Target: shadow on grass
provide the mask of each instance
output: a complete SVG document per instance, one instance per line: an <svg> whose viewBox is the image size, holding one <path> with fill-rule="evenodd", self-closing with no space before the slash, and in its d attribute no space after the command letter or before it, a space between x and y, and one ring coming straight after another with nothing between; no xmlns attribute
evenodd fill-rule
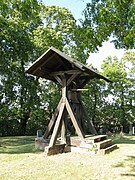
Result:
<svg viewBox="0 0 135 180"><path fill-rule="evenodd" d="M135 156L127 156L126 162L127 161L131 162L131 166L130 166L132 173L133 171L135 176Z"/></svg>
<svg viewBox="0 0 135 180"><path fill-rule="evenodd" d="M135 144L135 136L125 136L117 135L113 137L113 142L117 144Z"/></svg>
<svg viewBox="0 0 135 180"><path fill-rule="evenodd" d="M121 176L126 176L127 178L130 177L135 177L135 174L131 173L124 173L126 174L121 174Z"/></svg>
<svg viewBox="0 0 135 180"><path fill-rule="evenodd" d="M129 172L125 173L122 173L121 176L126 176L127 178L130 177L135 177L135 156L126 156L126 160L125 158L122 162L118 162L115 166L114 164L113 168L127 168L128 166Z"/></svg>
<svg viewBox="0 0 135 180"><path fill-rule="evenodd" d="M128 160L131 161L135 162L135 156L127 156Z"/></svg>
<svg viewBox="0 0 135 180"><path fill-rule="evenodd" d="M31 136L18 136L16 137L0 137L0 145L1 143L0 150L0 154L14 154L29 153L35 153L40 151L36 149L35 148L34 141L35 137Z"/></svg>
<svg viewBox="0 0 135 180"><path fill-rule="evenodd" d="M128 178L129 177L135 177L135 156L127 156L127 158L128 159L124 160L130 163L130 171L126 173L122 173L121 176L123 176L124 178L124 176Z"/></svg>
<svg viewBox="0 0 135 180"><path fill-rule="evenodd" d="M124 162L120 162L118 163L112 167L115 167L113 168L125 167Z"/></svg>

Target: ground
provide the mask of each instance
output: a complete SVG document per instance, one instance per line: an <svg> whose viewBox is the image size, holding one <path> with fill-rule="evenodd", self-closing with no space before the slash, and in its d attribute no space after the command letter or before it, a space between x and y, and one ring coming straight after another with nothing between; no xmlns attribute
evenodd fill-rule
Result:
<svg viewBox="0 0 135 180"><path fill-rule="evenodd" d="M114 140L118 145L119 149L116 150L106 155L93 155L74 153L65 153L57 155L51 156L47 156L42 152L37 151L34 147L34 137L0 137L0 180L34 180L85 180L131 180L135 179L135 136L123 136L117 135Z"/></svg>

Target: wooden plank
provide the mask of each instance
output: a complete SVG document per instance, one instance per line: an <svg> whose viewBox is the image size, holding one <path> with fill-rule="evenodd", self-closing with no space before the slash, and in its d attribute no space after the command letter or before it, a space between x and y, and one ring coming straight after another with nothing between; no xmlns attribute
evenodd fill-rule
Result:
<svg viewBox="0 0 135 180"><path fill-rule="evenodd" d="M77 121L73 113L69 103L66 97L66 107L72 122L78 135L81 139L84 139L85 135L84 134L81 127Z"/></svg>
<svg viewBox="0 0 135 180"><path fill-rule="evenodd" d="M62 119L62 115L64 110L65 104L66 103L61 103L60 108L60 110L56 121L55 124L52 135L50 140L49 147L53 147L55 145L57 137L60 124L60 123Z"/></svg>
<svg viewBox="0 0 135 180"><path fill-rule="evenodd" d="M116 149L118 149L118 146L115 144L112 145L104 149L101 149L99 152L99 154L106 154L111 152ZM101 152L100 153L100 151L101 151Z"/></svg>
<svg viewBox="0 0 135 180"><path fill-rule="evenodd" d="M62 87L62 81L59 76L55 75L54 78L58 81L56 82L60 82L59 83Z"/></svg>
<svg viewBox="0 0 135 180"><path fill-rule="evenodd" d="M66 143L66 135L65 137L66 131L65 123L64 119L62 119L62 123L61 132L61 139L63 143Z"/></svg>
<svg viewBox="0 0 135 180"><path fill-rule="evenodd" d="M44 67L43 65L41 68L38 68L43 72L49 74L50 74L50 73L49 69Z"/></svg>
<svg viewBox="0 0 135 180"><path fill-rule="evenodd" d="M99 139L99 138L103 140L106 140L107 139L107 135L94 135L96 136L90 135L88 135L87 134L86 139L96 140L94 139Z"/></svg>
<svg viewBox="0 0 135 180"><path fill-rule="evenodd" d="M53 76L57 75L70 74L76 74L77 75L82 73L82 71L78 70L67 70L63 71L59 71L53 72L50 74Z"/></svg>
<svg viewBox="0 0 135 180"><path fill-rule="evenodd" d="M49 58L42 62L41 63L41 64L37 66L36 65L38 62L38 65L44 56L44 53L43 55L39 57L35 63L35 64L30 67L31 68L27 70L30 71L28 70L34 69L34 70L33 71L33 73L31 74L33 74L39 69L46 64L49 60L55 56L55 54L52 54ZM35 69L34 68L34 67L35 66L37 67ZM39 62L39 60L40 60L40 61Z"/></svg>
<svg viewBox="0 0 135 180"><path fill-rule="evenodd" d="M98 149L103 149L109 146L110 144L111 146L112 140L113 139L108 139L94 143L96 144Z"/></svg>
<svg viewBox="0 0 135 180"><path fill-rule="evenodd" d="M68 79L67 84L68 87L72 81L78 76L78 74L74 74Z"/></svg>
<svg viewBox="0 0 135 180"><path fill-rule="evenodd" d="M61 57L61 55L60 57L57 53L55 56L55 57L60 63L57 63L61 66L62 63L62 65L66 70L68 70L68 67L65 63ZM56 69L58 68L57 66Z"/></svg>
<svg viewBox="0 0 135 180"><path fill-rule="evenodd" d="M82 141L79 137L70 137L70 144L71 146L75 146L79 147Z"/></svg>
<svg viewBox="0 0 135 180"><path fill-rule="evenodd" d="M57 144L52 147L47 146L49 147L45 147L45 151L47 155L48 156L57 154L62 153L63 153L65 148L65 144Z"/></svg>
<svg viewBox="0 0 135 180"><path fill-rule="evenodd" d="M57 116L60 109L60 108L63 98L60 99L62 100L60 100L58 105L56 109L55 110L54 114L53 114L51 119L49 123L45 133L43 137L46 139L46 137L47 139L53 126L55 122Z"/></svg>
<svg viewBox="0 0 135 180"><path fill-rule="evenodd" d="M90 89L71 89L71 91L88 91Z"/></svg>
<svg viewBox="0 0 135 180"><path fill-rule="evenodd" d="M64 101L66 97L66 92L67 86L66 85L66 81L65 77L63 77L62 82L62 96Z"/></svg>

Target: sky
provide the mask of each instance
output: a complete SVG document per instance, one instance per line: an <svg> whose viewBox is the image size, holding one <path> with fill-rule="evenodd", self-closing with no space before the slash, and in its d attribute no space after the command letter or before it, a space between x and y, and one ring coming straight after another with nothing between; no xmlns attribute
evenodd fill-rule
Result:
<svg viewBox="0 0 135 180"><path fill-rule="evenodd" d="M69 9L72 13L74 16L74 17L76 20L82 17L82 12L85 8L86 3L90 2L90 0L44 0L42 1L46 4L44 5L56 5L61 7L65 7Z"/></svg>
<svg viewBox="0 0 135 180"><path fill-rule="evenodd" d="M124 54L124 50L122 49L119 50L115 49L114 44L109 41L105 42L104 42L102 47L101 47L97 53L91 53L87 61L88 64L92 64L93 66L99 70L100 70L101 65L103 61L104 60L109 56L113 57L116 56L120 59L123 55ZM46 4L44 5L56 5L61 7L65 7L69 9L73 15L76 20L83 18L82 13L82 12L85 8L87 2L90 2L90 0L44 0L42 1Z"/></svg>

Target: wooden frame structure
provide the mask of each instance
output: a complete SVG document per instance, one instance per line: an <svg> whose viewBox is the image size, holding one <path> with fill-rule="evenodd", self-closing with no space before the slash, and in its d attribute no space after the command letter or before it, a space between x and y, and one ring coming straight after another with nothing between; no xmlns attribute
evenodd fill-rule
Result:
<svg viewBox="0 0 135 180"><path fill-rule="evenodd" d="M82 141L85 137L85 129L86 125L89 127L91 134L97 134L92 122L90 120L85 109L81 100L81 91L88 82L93 78L102 79L106 80L107 82L111 82L110 80L103 76L95 72L83 64L76 60L66 55L62 52L58 50L53 47L52 47L47 51L40 57L37 60L26 72L35 76L36 76L47 79L59 84L60 85L62 89L61 94L61 98L51 119L43 138L47 139L51 133L51 138L49 142L49 148L53 148L55 146L57 138L59 133L61 133L61 141L63 144L67 144L66 136L68 128L69 122L69 118L70 118L76 132Z"/></svg>

